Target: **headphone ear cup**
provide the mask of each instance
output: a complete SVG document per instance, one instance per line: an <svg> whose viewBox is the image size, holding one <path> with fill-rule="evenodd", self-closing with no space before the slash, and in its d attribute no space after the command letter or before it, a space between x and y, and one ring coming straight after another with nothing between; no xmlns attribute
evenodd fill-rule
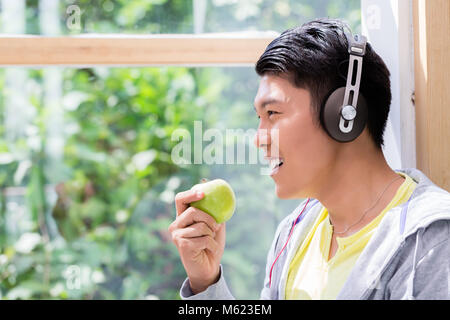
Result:
<svg viewBox="0 0 450 320"><path fill-rule="evenodd" d="M361 133L364 129L367 121L368 113L367 103L361 93L358 95L357 113L353 123L353 126L351 131L347 133L342 132L339 127L341 115L342 102L344 101L345 87L340 87L331 93L324 104L321 110L321 121L323 126L330 137L339 142L349 142L355 140Z"/></svg>

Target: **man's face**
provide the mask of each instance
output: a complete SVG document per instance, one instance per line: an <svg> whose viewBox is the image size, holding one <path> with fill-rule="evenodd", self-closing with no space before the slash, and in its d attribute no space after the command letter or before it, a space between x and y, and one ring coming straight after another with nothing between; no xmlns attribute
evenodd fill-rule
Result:
<svg viewBox="0 0 450 320"><path fill-rule="evenodd" d="M258 91L254 101L255 109L260 119L258 130L255 140L255 145L265 151L266 158L276 156L282 159L283 164L273 171L271 177L275 180L277 196L282 199L295 198L302 198L312 196L320 190L320 186L326 183L327 174L332 168L336 151L336 143L315 123L315 119L310 106L311 101L309 91L294 87L286 78L272 75L264 75L261 79ZM278 129L278 139L274 133L274 129Z"/></svg>

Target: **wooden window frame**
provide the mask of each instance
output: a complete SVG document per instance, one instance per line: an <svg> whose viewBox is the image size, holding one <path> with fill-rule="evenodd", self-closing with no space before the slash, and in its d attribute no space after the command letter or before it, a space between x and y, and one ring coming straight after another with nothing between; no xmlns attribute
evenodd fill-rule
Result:
<svg viewBox="0 0 450 320"><path fill-rule="evenodd" d="M450 113L449 109L450 103L450 61L448 57L450 50L450 38L448 34L450 27L450 0L435 0L431 1L421 0L413 0L414 55L415 83L415 93L416 125L417 167L423 171L431 180L444 189L450 191Z"/></svg>
<svg viewBox="0 0 450 320"><path fill-rule="evenodd" d="M15 35L11 36L0 36L0 67L13 66L118 66L209 66L214 65L237 66L250 66L254 64L267 46L278 34L272 32L251 32L253 33L184 35L166 34L145 36L133 35L89 35L60 37Z"/></svg>

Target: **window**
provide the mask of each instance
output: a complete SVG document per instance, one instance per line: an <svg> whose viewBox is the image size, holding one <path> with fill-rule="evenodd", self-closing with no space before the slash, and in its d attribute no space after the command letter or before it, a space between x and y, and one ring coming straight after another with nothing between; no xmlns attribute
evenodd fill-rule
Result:
<svg viewBox="0 0 450 320"><path fill-rule="evenodd" d="M258 297L263 282L266 254L279 221L296 207L298 201L282 201L276 198L271 179L260 175L260 166L248 164L204 164L178 165L171 161L171 152L176 142L171 139L175 130L184 128L194 136L195 122L200 120L204 132L207 128L248 130L257 127L257 121L252 105L259 81L251 65L258 56L244 56L253 50L239 45L239 39L255 42L262 50L272 34L321 16L345 17L357 33L360 27L359 1L283 1L279 0L145 1L83 1L22 1L1 1L3 30L0 80L2 91L0 102L0 293L2 298L161 299L176 299L185 274L175 247L168 237L167 228L175 215L173 200L175 193L189 188L203 178L223 177L229 181L237 195L237 213L227 224L227 243L223 259L229 284L237 298L252 299ZM139 60L131 45L125 58L120 50L124 43L132 44L136 39L169 41L177 61L161 62L141 55L145 60ZM191 61L191 49L180 45L183 36L191 41L200 39L199 45L211 45L205 51L204 59L220 56L225 48L220 46L224 39L231 39L229 46L239 48L224 56L234 60ZM71 52L70 44L85 40L87 47L79 45ZM63 58L57 63L48 55L59 55ZM234 148L235 143L232 137L226 144ZM252 145L244 141L246 150L251 150ZM88 61L77 60L87 56L94 60ZM210 143L202 138L203 147Z"/></svg>

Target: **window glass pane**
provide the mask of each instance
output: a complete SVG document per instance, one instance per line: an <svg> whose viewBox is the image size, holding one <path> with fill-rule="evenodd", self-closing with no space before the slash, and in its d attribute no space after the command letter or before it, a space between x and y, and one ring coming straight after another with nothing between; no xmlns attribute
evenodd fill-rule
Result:
<svg viewBox="0 0 450 320"><path fill-rule="evenodd" d="M253 108L253 100L259 82L253 68L218 67L198 68L165 67L157 68L0 68L0 263L0 298L26 298L140 299L145 298L175 299L186 275L166 229L175 216L173 198L176 193L188 189L202 178L224 178L233 186L237 197L236 215L227 223L227 242L223 260L227 273L227 280L237 298L257 299L263 284L266 255L278 224L301 200L277 200L272 179L261 174L262 162L249 163L249 154L255 151L249 136L258 123ZM195 20L191 1L99 1L95 6L93 1L16 1L2 0L1 5L2 33L57 34L101 33L171 33L220 32L270 29L280 31L319 16L344 17L355 28L359 28L359 1L246 1L244 8L241 1L206 1L206 11L201 10L201 1L197 2ZM201 145L191 145L193 162L195 149L205 156L211 143L204 134L214 128L224 139L222 164L209 164L204 158L200 164L182 165L173 162L172 152L179 141L171 138L181 129L186 129L192 138L201 126ZM65 14L70 4L80 7L80 29L72 28L78 21L73 13ZM246 149L246 162L240 165L236 156L241 145ZM234 157L227 163L226 154L236 146ZM243 139L234 143L233 133Z"/></svg>
<svg viewBox="0 0 450 320"><path fill-rule="evenodd" d="M53 34L108 33L158 34L171 33L235 32L261 30L274 30L279 32L317 17L334 17L345 18L356 32L360 27L360 0L323 0L319 1L299 0L248 0L244 1L230 0L141 0L137 1L117 0L44 0L36 1L14 0L1 0L1 7L2 33Z"/></svg>
<svg viewBox="0 0 450 320"><path fill-rule="evenodd" d="M0 284L1 294L8 298L94 298L137 299L155 296L162 299L176 298L185 274L176 250L166 229L175 217L174 194L188 189L202 179L224 178L234 187L237 198L236 214L227 224L227 246L223 259L230 284L238 298L257 298L263 280L266 254L278 222L297 205L299 200L283 201L276 198L272 179L260 173L261 168L268 167L261 161L250 163L250 154L256 150L252 143L252 129L257 128L257 118L252 106L258 80L252 68L163 68L108 68L70 69L48 68L36 70L17 68L4 68L0 76L3 93L0 100L1 130L0 140L1 232L1 258L4 278ZM179 141L174 138L183 127L191 134L193 163L196 149L202 156L207 156L213 141L207 137L207 129L215 129L224 143L221 147L223 155L218 164L209 164L206 157L201 164L176 165L172 152ZM239 164L238 148L245 150L245 164ZM233 142L235 136L243 138L238 142ZM194 138L199 132L201 140Z"/></svg>

